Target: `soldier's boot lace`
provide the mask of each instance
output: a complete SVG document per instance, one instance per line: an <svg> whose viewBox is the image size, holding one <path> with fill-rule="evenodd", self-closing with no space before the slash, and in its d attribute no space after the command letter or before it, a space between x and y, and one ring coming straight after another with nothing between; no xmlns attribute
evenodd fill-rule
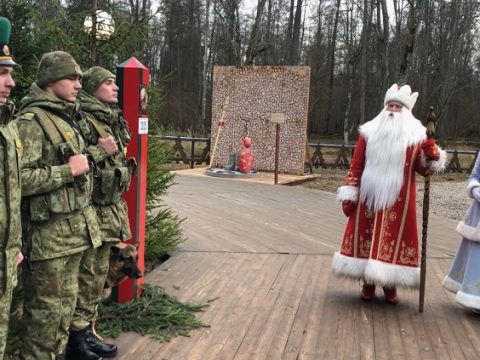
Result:
<svg viewBox="0 0 480 360"><path fill-rule="evenodd" d="M85 339L88 345L90 351L92 351L98 355L107 358L111 357L115 357L117 353L117 346L113 344L108 344L104 342L94 333L91 323L85 330Z"/></svg>
<svg viewBox="0 0 480 360"><path fill-rule="evenodd" d="M94 352L91 351L88 343L86 340L86 330L79 331L70 331L67 347L65 358L67 360L103 360L103 358Z"/></svg>

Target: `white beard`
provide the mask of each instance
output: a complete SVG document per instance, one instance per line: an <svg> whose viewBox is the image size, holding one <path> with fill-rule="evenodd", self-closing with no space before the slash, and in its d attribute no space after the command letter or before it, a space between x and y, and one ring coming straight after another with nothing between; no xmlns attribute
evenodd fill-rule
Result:
<svg viewBox="0 0 480 360"><path fill-rule="evenodd" d="M365 168L361 177L360 194L360 200L366 203L368 208L377 211L391 207L397 199L404 182L404 168L407 148L426 139L425 128L412 114L410 110L403 108L401 112L392 113L384 110L375 118L360 127L360 133L366 140Z"/></svg>

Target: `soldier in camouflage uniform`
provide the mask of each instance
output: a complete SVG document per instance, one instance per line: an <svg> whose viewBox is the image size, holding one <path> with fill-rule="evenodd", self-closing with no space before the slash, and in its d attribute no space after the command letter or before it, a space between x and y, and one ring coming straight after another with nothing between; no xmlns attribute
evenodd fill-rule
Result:
<svg viewBox="0 0 480 360"><path fill-rule="evenodd" d="M89 249L82 263L82 271L79 282L80 286L76 309L71 327L69 342L67 349L67 358L74 358L80 348L85 347L85 341L90 350L104 357L110 357L115 356L117 349L115 345L106 344L96 337L92 329L108 272L110 249L112 244L130 239L131 234L126 204L121 195L127 190L134 169L132 160L126 160L126 147L130 140L130 133L117 105L118 99L118 88L115 82L115 76L109 71L96 65L84 73L82 80L82 88L79 98L81 108L85 116L88 129L84 131L89 146L87 150L96 165L96 171L94 184L93 201L102 236L102 245L94 249ZM82 332L86 332L86 336L79 336Z"/></svg>
<svg viewBox="0 0 480 360"><path fill-rule="evenodd" d="M8 331L8 325L13 288L17 285L17 265L23 259L20 251L21 241L20 205L21 199L19 161L22 151L22 147L15 124L11 120L14 108L13 104L9 99L10 92L15 84L12 78L13 67L16 65L9 53L8 43L11 28L10 21L0 16L0 165L0 285L0 360L3 360Z"/></svg>
<svg viewBox="0 0 480 360"><path fill-rule="evenodd" d="M69 329L77 300L80 265L86 250L97 247L101 244L100 232L91 200L93 188L93 178L85 151L86 146L75 120L79 112L79 106L76 99L81 88L80 79L83 72L70 54L60 51L43 54L39 64L36 81L32 85L29 94L21 100L19 117L16 121L24 149L21 174L23 199L22 204L23 213L24 255L31 265L25 277L25 292L24 315L27 325L20 354L22 359L35 360L53 360L65 350ZM85 349L82 360L97 360L102 358Z"/></svg>

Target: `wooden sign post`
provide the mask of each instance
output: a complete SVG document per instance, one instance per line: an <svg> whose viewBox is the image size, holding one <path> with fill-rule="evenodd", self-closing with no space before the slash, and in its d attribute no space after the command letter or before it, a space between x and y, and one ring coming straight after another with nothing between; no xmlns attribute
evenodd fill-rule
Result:
<svg viewBox="0 0 480 360"><path fill-rule="evenodd" d="M276 130L275 151L275 157L274 178L274 183L278 185L278 169L279 163L280 141L280 124L286 123L285 122L285 117L284 113L271 113L271 117L270 121L275 124L276 124Z"/></svg>

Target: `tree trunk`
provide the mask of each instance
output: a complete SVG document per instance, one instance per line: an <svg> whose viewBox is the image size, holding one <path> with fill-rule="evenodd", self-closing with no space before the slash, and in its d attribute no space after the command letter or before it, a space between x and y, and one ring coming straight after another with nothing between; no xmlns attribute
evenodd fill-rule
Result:
<svg viewBox="0 0 480 360"><path fill-rule="evenodd" d="M407 23L407 33L405 39L404 47L400 64L398 78L398 82L402 84L406 84L409 82L410 68L409 66L412 58L416 39L418 22L417 24L417 1L411 0L410 5Z"/></svg>
<svg viewBox="0 0 480 360"><path fill-rule="evenodd" d="M340 12L341 0L337 0L336 7L334 23L333 28L332 38L330 43L329 56L329 85L328 90L327 111L325 123L325 133L328 134L330 130L331 112L332 106L333 90L334 78L335 60L336 42L337 40L338 22Z"/></svg>
<svg viewBox="0 0 480 360"><path fill-rule="evenodd" d="M250 35L246 52L246 56L245 65L252 65L256 54L254 50L255 45L257 41L257 34L266 1L267 0L258 0L256 16Z"/></svg>
<svg viewBox="0 0 480 360"><path fill-rule="evenodd" d="M206 0L205 7L205 21L203 31L203 55L202 74L201 72L202 80L201 115L203 124L205 124L206 114L207 93L208 87L208 81L209 77L207 74L208 70L211 39L210 38L210 6L211 0Z"/></svg>
<svg viewBox="0 0 480 360"><path fill-rule="evenodd" d="M297 65L299 60L299 54L300 32L301 27L302 9L302 0L297 0L295 15L294 19L290 53L289 61L289 65Z"/></svg>
<svg viewBox="0 0 480 360"><path fill-rule="evenodd" d="M384 91L389 87L390 78L389 69L389 40L390 36L389 27L389 18L387 4L386 0L382 0L381 5L382 13L383 33L382 40L383 38L382 45L382 72L381 87L380 85L381 91L382 96Z"/></svg>
<svg viewBox="0 0 480 360"><path fill-rule="evenodd" d="M367 56L369 42L370 36L370 25L372 17L373 9L371 5L373 6L373 0L363 0L363 26L361 44L362 44L360 66L360 116L359 123L361 124L365 123L366 119L366 103L367 81L368 77Z"/></svg>
<svg viewBox="0 0 480 360"><path fill-rule="evenodd" d="M287 26L285 48L285 57L286 63L288 66L291 62L291 53L293 38L293 32L294 14L295 0L290 0L289 15Z"/></svg>

